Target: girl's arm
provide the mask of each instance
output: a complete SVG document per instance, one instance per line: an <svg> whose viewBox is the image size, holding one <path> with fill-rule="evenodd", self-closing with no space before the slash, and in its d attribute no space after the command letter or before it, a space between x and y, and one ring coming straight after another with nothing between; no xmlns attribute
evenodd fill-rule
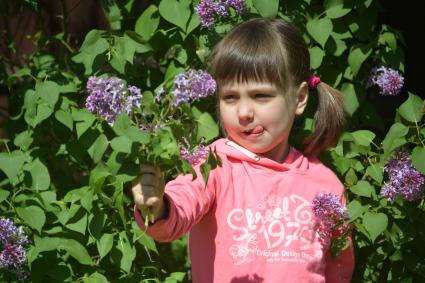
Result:
<svg viewBox="0 0 425 283"><path fill-rule="evenodd" d="M159 219L145 228L143 217L136 205L134 211L136 221L141 228L149 235L158 241L167 242L175 240L179 238L189 231L192 226L201 220L204 215L208 212L215 198L215 190L216 182L214 176L216 170L211 171L208 181L208 185L206 185L200 172L200 167L199 165L194 168L198 177L194 180L191 174L179 176L174 180L170 181L165 187L164 198L164 207L166 212L164 219Z"/></svg>
<svg viewBox="0 0 425 283"><path fill-rule="evenodd" d="M347 283L351 282L355 262L354 258L354 254L353 245L350 237L349 242L349 247L341 252L338 257L332 258L329 250L326 256L326 269L325 271L326 283Z"/></svg>

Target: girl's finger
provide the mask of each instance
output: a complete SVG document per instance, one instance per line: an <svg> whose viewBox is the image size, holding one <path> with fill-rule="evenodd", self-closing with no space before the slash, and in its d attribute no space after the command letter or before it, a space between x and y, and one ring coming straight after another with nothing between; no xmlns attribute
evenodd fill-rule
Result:
<svg viewBox="0 0 425 283"><path fill-rule="evenodd" d="M142 191L143 195L149 196L156 195L157 192L156 191L154 187L152 186L142 186Z"/></svg>
<svg viewBox="0 0 425 283"><path fill-rule="evenodd" d="M152 174L142 174L140 177L140 182L142 186L148 185L149 186L157 186L158 181L156 177Z"/></svg>
<svg viewBox="0 0 425 283"><path fill-rule="evenodd" d="M141 164L140 167L140 171L139 169L140 174L145 174L143 173L151 174L155 174L157 169L155 168L157 167L149 164Z"/></svg>

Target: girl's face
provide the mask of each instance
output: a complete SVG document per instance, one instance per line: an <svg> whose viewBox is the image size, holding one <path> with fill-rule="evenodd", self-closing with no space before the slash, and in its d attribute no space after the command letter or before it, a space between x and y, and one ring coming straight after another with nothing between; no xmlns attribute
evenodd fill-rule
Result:
<svg viewBox="0 0 425 283"><path fill-rule="evenodd" d="M252 152L279 162L282 162L286 157L288 149L288 138L293 122L295 115L302 114L306 105L308 96L308 88L305 82L300 85L296 96L292 99L285 98L282 92L272 84L268 83L250 82L246 83L238 83L226 84L220 88L219 97L219 102L221 121L230 139Z"/></svg>

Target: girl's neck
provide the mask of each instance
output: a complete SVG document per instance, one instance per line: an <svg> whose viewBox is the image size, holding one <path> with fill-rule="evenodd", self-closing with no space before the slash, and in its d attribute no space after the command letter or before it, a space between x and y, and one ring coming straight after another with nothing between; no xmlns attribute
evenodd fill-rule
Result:
<svg viewBox="0 0 425 283"><path fill-rule="evenodd" d="M263 154L259 154L259 155L270 159L275 161L279 163L283 163L287 157L289 152L289 144L287 143L283 143L285 144L280 144L270 151L267 152Z"/></svg>

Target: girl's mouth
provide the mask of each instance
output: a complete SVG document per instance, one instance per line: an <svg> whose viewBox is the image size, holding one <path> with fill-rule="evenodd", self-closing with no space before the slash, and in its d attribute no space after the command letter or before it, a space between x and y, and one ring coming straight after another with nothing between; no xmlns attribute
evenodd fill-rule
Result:
<svg viewBox="0 0 425 283"><path fill-rule="evenodd" d="M242 132L244 134L245 138L255 138L261 136L264 132L264 128L261 126L257 126L253 128Z"/></svg>

